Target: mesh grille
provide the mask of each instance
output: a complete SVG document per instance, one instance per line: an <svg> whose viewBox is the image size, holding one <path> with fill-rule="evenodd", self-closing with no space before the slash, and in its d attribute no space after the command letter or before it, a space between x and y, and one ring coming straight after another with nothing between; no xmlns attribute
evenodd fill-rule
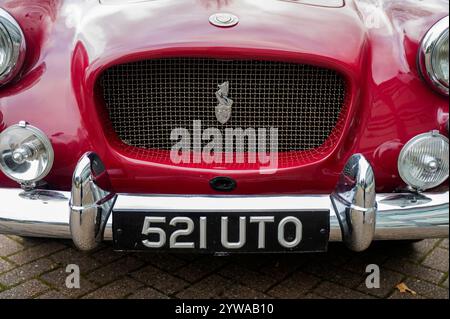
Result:
<svg viewBox="0 0 450 319"><path fill-rule="evenodd" d="M314 66L272 61L244 60L220 60L201 58L169 58L163 59L147 60L114 66L105 71L100 80L106 107L114 130L125 144L145 149L170 150L174 143L170 138L171 130L181 127L193 131L193 121L201 119L202 129L213 127L220 129L225 137L225 128L278 128L278 152L311 150L322 145L329 136L336 125L345 102L345 80L335 71ZM215 95L219 85L227 81L230 86L228 97L234 101L230 120L224 125L218 122L215 113L215 107L219 104Z"/></svg>

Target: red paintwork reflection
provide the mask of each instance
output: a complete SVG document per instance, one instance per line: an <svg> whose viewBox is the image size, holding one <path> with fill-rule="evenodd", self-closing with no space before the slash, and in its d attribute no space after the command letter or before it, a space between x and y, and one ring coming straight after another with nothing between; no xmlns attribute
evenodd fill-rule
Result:
<svg viewBox="0 0 450 319"><path fill-rule="evenodd" d="M418 76L415 61L418 44L426 31L440 18L448 14L448 4L444 1L383 1L384 10L370 11L371 1L347 1L343 8L328 8L278 0L214 1L188 0L184 1L162 0L120 5L100 5L95 1L0 1L0 5L14 15L25 31L29 45L25 70L22 80L0 89L0 130L23 119L44 130L53 142L55 153L55 165L47 180L52 188L69 189L72 172L78 159L85 151L96 151L104 161L114 189L120 192L214 194L208 183L214 176L225 175L236 179L238 188L231 194L330 193L347 159L354 153L363 153L374 167L378 191L391 191L402 185L396 166L398 154L403 144L415 135L435 129L446 135L445 124L449 111L448 100L432 91ZM325 157L312 161L297 161L286 165L275 174L263 175L249 169L213 169L206 167L177 167L168 162L149 162L132 155L114 142L114 138L105 128L105 116L95 93L95 82L101 71L113 64L166 55L273 59L316 64L336 69L347 77L351 93L347 118L342 127L342 134ZM232 29L215 28L209 24L208 17L219 10L230 12L240 17L240 23ZM365 25L369 12L377 12L379 25ZM15 187L13 183L0 174L0 185Z"/></svg>
<svg viewBox="0 0 450 319"><path fill-rule="evenodd" d="M18 0L13 1L4 1L4 5L0 0L0 6L12 14L19 21L26 39L27 49L27 53L24 68L24 72L27 72L37 63L41 56L42 49L46 44L52 26L55 22L61 2L60 0L44 0L40 1Z"/></svg>

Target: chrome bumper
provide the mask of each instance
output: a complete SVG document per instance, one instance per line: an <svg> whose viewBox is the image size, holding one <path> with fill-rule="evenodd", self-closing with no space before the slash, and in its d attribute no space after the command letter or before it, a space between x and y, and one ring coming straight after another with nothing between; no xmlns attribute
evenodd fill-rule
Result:
<svg viewBox="0 0 450 319"><path fill-rule="evenodd" d="M0 233L27 236L61 238L72 238L76 246L83 251L95 248L102 240L112 240L112 224L111 211L176 211L201 211L216 212L239 211L272 211L281 212L330 209L330 241L342 241L351 249L355 251L365 250L373 240L398 240L449 237L449 192L415 194L407 193L375 194L374 175L369 163L359 154L352 156L344 169L335 191L330 195L272 196L189 196L112 194L101 189L98 184L106 185L108 177L101 161L94 153L87 153L80 161L74 173L72 192L66 192L43 190L23 191L19 189L10 189L0 188Z"/></svg>

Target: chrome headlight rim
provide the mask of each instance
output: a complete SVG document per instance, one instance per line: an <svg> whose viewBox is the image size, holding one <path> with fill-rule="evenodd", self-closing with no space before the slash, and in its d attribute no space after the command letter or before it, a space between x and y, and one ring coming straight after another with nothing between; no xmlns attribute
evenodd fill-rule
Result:
<svg viewBox="0 0 450 319"><path fill-rule="evenodd" d="M420 73L424 80L436 91L444 95L449 95L449 86L443 80L439 79L434 69L433 63L433 59L434 51L438 44L446 34L446 32L448 37L449 27L449 16L446 16L433 25L428 31L425 35L421 42L418 54L418 65Z"/></svg>
<svg viewBox="0 0 450 319"><path fill-rule="evenodd" d="M15 19L5 10L0 8L0 31L8 43L9 47L9 52L7 66L4 70L0 70L0 86L1 86L9 82L18 75L20 71L23 64L25 58L26 46L25 38L21 28Z"/></svg>

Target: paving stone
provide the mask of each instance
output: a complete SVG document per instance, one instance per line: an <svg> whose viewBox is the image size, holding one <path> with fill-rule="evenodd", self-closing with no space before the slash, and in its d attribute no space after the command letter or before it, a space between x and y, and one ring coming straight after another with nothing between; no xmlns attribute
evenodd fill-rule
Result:
<svg viewBox="0 0 450 319"><path fill-rule="evenodd" d="M267 275L259 273L255 271L247 269L236 264L231 264L221 269L219 272L221 275L243 284L248 287L262 291L266 290L276 283L276 279Z"/></svg>
<svg viewBox="0 0 450 319"><path fill-rule="evenodd" d="M97 286L83 277L80 277L80 288L68 288L66 284L66 280L70 273L66 272L64 268L60 268L45 274L39 277L47 283L54 289L58 291L62 294L68 297L73 298L77 298L88 293L88 292L92 291L97 288Z"/></svg>
<svg viewBox="0 0 450 319"><path fill-rule="evenodd" d="M199 259L197 259L185 266L177 270L174 274L189 282L195 282L211 273L215 272L218 268L223 266L225 262L224 258L210 257L206 257Z"/></svg>
<svg viewBox="0 0 450 319"><path fill-rule="evenodd" d="M399 251L399 255L396 255L396 257L402 257L417 261L422 261L427 254L434 248L439 240L437 239L428 239L420 241L408 245L408 244L404 245L405 249L401 251Z"/></svg>
<svg viewBox="0 0 450 319"><path fill-rule="evenodd" d="M278 254L273 255L267 254L237 254L223 257L215 257L218 258L222 258L228 263L232 263L241 266L241 268L244 268L255 271L258 271L266 265L272 260L277 258Z"/></svg>
<svg viewBox="0 0 450 319"><path fill-rule="evenodd" d="M260 291L244 286L238 283L234 283L229 287L224 292L220 297L220 298L231 299L266 299L270 298L270 297Z"/></svg>
<svg viewBox="0 0 450 319"><path fill-rule="evenodd" d="M351 289L329 282L323 282L312 292L314 293L327 298L340 299L369 299L373 298L373 297L358 291Z"/></svg>
<svg viewBox="0 0 450 319"><path fill-rule="evenodd" d="M368 255L370 254L357 254L346 263L347 264L342 265L342 268L357 274L366 274L366 267L369 265L378 265L381 269L381 265L389 258L385 255L383 256L376 254Z"/></svg>
<svg viewBox="0 0 450 319"><path fill-rule="evenodd" d="M425 267L419 264L416 264L404 259L400 258L390 258L382 267L394 270L400 273L408 275L408 276L418 278L424 280L429 281L436 284L440 283L443 278L445 274L439 271Z"/></svg>
<svg viewBox="0 0 450 319"><path fill-rule="evenodd" d="M320 263L316 262L314 263L310 263L301 268L302 271L310 273L316 276L335 283L351 288L358 286L365 277L365 273L359 273L351 272L340 267L327 263Z"/></svg>
<svg viewBox="0 0 450 319"><path fill-rule="evenodd" d="M130 278L125 277L118 280L114 282L102 287L87 295L82 298L85 299L115 299L122 298L134 292L143 286L143 284L137 281Z"/></svg>
<svg viewBox="0 0 450 319"><path fill-rule="evenodd" d="M0 274L4 272L8 271L16 267L11 263L7 261L0 258Z"/></svg>
<svg viewBox="0 0 450 319"><path fill-rule="evenodd" d="M17 242L23 246L23 247L28 248L51 241L51 240L46 238L30 237L23 237L12 235L8 235L9 238ZM55 241L57 240L52 240Z"/></svg>
<svg viewBox="0 0 450 319"><path fill-rule="evenodd" d="M48 259L44 258L36 261L16 268L10 271L0 275L0 284L7 286L12 286L32 278L41 274L53 270L58 265Z"/></svg>
<svg viewBox="0 0 450 319"><path fill-rule="evenodd" d="M286 278L307 262L309 260L302 254L297 254L293 255L278 255L278 257L271 260L269 263L259 270L262 273L271 277L272 277L278 281Z"/></svg>
<svg viewBox="0 0 450 319"><path fill-rule="evenodd" d="M74 264L79 266L81 274L86 274L94 269L99 268L102 264L88 254L80 251L73 248L70 248L63 250L53 254L48 258L58 263L62 266L65 267L70 264Z"/></svg>
<svg viewBox="0 0 450 319"><path fill-rule="evenodd" d="M0 256L5 257L9 255L11 255L20 251L24 249L24 246L20 245L20 244L4 235L0 235Z"/></svg>
<svg viewBox="0 0 450 319"><path fill-rule="evenodd" d="M442 286L447 287L445 288L449 288L449 280L448 275L446 279L442 284Z"/></svg>
<svg viewBox="0 0 450 319"><path fill-rule="evenodd" d="M233 284L230 280L214 274L190 286L186 289L178 293L175 297L182 299L203 299L220 298L231 285Z"/></svg>
<svg viewBox="0 0 450 319"><path fill-rule="evenodd" d="M57 241L50 241L39 245L34 246L26 250L20 252L9 257L8 259L19 265L22 265L43 257L47 256L55 252L66 248L66 246L61 243Z"/></svg>
<svg viewBox="0 0 450 319"><path fill-rule="evenodd" d="M145 287L145 288L138 290L126 298L131 299L166 299L170 298L154 289L149 287Z"/></svg>
<svg viewBox="0 0 450 319"><path fill-rule="evenodd" d="M28 281L12 288L4 291L0 293L0 299L28 299L33 297L38 294L43 293L50 288L38 280L33 279L33 280Z"/></svg>
<svg viewBox="0 0 450 319"><path fill-rule="evenodd" d="M327 298L318 295L314 293L309 293L302 298L304 299L325 299Z"/></svg>
<svg viewBox="0 0 450 319"><path fill-rule="evenodd" d="M173 294L181 290L189 285L185 280L178 278L151 265L149 265L131 274L133 278L146 284L166 294Z"/></svg>
<svg viewBox="0 0 450 319"><path fill-rule="evenodd" d="M429 254L423 262L422 264L431 268L444 272L448 272L449 268L449 251L441 248L436 248Z"/></svg>
<svg viewBox="0 0 450 319"><path fill-rule="evenodd" d="M295 274L278 284L276 286L269 290L268 294L272 296L277 298L288 299L297 299L302 297L322 280L314 276L301 272L294 273Z"/></svg>
<svg viewBox="0 0 450 319"><path fill-rule="evenodd" d="M347 249L342 243L333 243L335 242L329 244L328 251L325 253L320 253L308 255L302 254L298 256L302 257L310 263L329 264L335 266L340 266L347 262L352 256L352 252ZM290 256L295 256L294 254Z"/></svg>
<svg viewBox="0 0 450 319"><path fill-rule="evenodd" d="M420 295L432 299L449 299L449 290L445 288L432 284L428 282L416 279L408 279L404 281L408 287Z"/></svg>
<svg viewBox="0 0 450 319"><path fill-rule="evenodd" d="M90 273L87 277L90 280L98 284L105 284L112 281L117 278L121 276L125 275L135 270L145 264L140 260L131 256L127 256L115 261L104 266Z"/></svg>
<svg viewBox="0 0 450 319"><path fill-rule="evenodd" d="M135 256L142 260L146 263L150 263L158 268L171 272L183 266L187 263L185 260L181 259L176 256L170 254L164 253L158 253L150 254L144 253L146 254L136 254Z"/></svg>
<svg viewBox="0 0 450 319"><path fill-rule="evenodd" d="M110 246L106 246L102 249L96 251L91 254L92 257L99 262L104 265L109 264L123 257L128 255L128 253L114 251Z"/></svg>
<svg viewBox="0 0 450 319"><path fill-rule="evenodd" d="M401 258L408 259L414 262L418 263L422 261L438 243L440 239L427 239L416 242L398 241L389 241L382 243L384 247L384 255L395 258Z"/></svg>
<svg viewBox="0 0 450 319"><path fill-rule="evenodd" d="M367 288L365 281L358 286L357 290L362 292L382 298L389 296L398 284L401 283L405 276L405 275L395 272L388 270L380 270L380 288Z"/></svg>
<svg viewBox="0 0 450 319"><path fill-rule="evenodd" d="M310 299L333 298L379 298L402 299L448 298L448 240L431 239L414 243L396 242L374 242L369 249L361 253L353 253L340 243L331 243L327 253L313 254L275 254L218 256L194 254L154 254L120 253L112 251L111 243L105 242L92 252L86 253L78 251L70 241L26 238L0 235L0 296L46 299L83 298L113 298L148 299L181 298L195 299L200 298L295 298ZM365 289L366 268L367 264L376 264L380 266L382 286L378 291ZM68 264L77 264L81 271L81 289L69 289L64 285L68 274L65 270ZM417 292L416 296L400 293L395 287L401 280Z"/></svg>

